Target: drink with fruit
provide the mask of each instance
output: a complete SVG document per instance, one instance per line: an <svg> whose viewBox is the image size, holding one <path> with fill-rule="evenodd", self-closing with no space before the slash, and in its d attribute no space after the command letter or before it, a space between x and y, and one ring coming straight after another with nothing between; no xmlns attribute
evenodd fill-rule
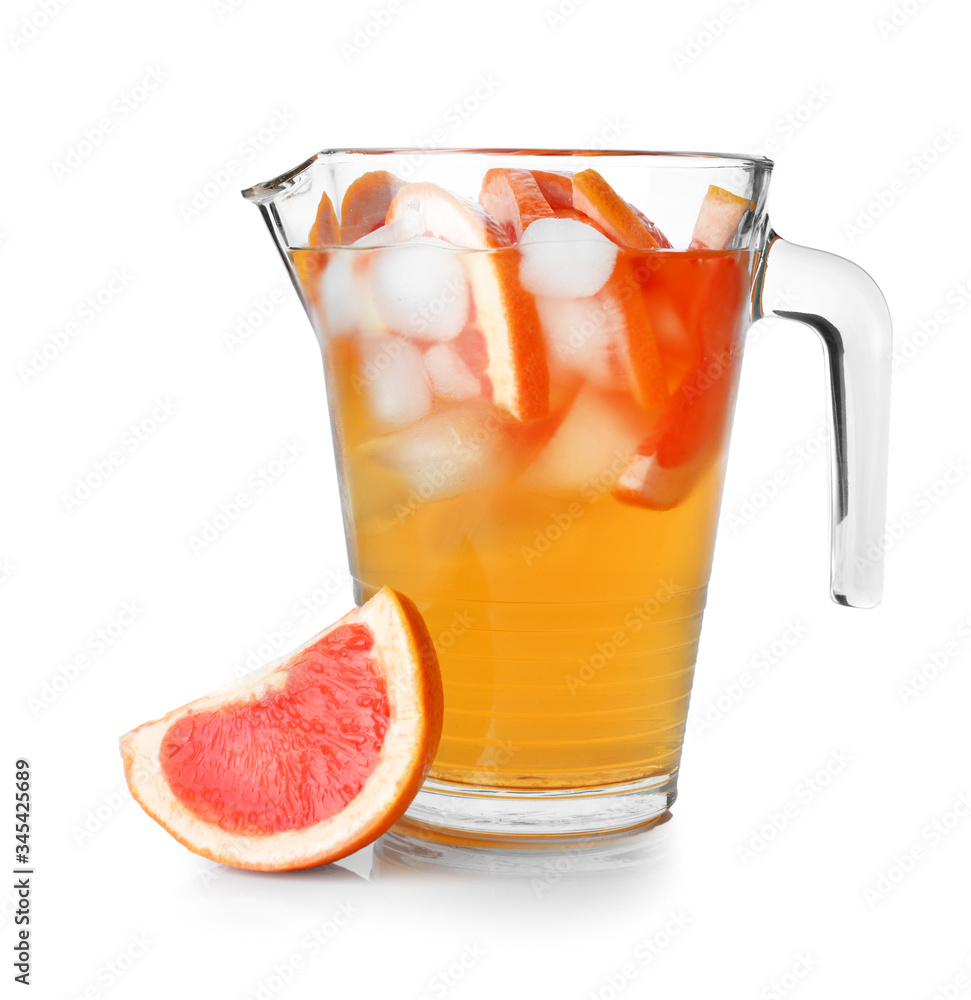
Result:
<svg viewBox="0 0 971 1000"><path fill-rule="evenodd" d="M619 829L657 817L673 800L710 569L745 328L753 317L750 301L765 259L764 186L768 168L758 161L714 157L707 174L694 163L636 164L641 190L657 202L638 201L617 181L636 179L619 155L609 184L597 156L448 153L462 163L415 181L403 153L326 154L247 195L261 204L321 342L338 459L349 560L360 600L387 585L410 595L425 619L439 657L444 690L443 734L430 775L410 814L426 823L488 835L541 834Z"/></svg>

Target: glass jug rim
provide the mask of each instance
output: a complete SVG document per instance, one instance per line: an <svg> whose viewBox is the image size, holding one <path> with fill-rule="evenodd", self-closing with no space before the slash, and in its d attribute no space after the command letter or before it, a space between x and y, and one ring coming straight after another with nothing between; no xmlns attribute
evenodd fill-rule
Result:
<svg viewBox="0 0 971 1000"><path fill-rule="evenodd" d="M653 161L639 165L653 168L706 169L747 168L770 173L775 162L766 157L754 154L663 150L491 147L398 147L333 148L320 150L295 167L269 180L255 184L240 193L245 199L259 203L268 200L290 188L301 174L319 160L337 163L359 156L398 156L445 157L451 155L474 155L504 157L597 158L623 160L633 158L643 158Z"/></svg>

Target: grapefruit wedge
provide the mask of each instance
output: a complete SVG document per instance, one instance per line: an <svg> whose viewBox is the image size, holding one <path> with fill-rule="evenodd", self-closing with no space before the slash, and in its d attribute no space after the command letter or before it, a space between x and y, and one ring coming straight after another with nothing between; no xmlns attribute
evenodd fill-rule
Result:
<svg viewBox="0 0 971 1000"><path fill-rule="evenodd" d="M538 218L553 218L553 210L542 193L532 173L528 170L505 168L492 168L484 175L479 201L489 214L504 227L513 242L517 242L522 238L523 230Z"/></svg>
<svg viewBox="0 0 971 1000"><path fill-rule="evenodd" d="M388 209L397 191L404 183L389 171L369 171L357 178L348 186L341 204L341 241L345 244L352 244L381 227L385 224Z"/></svg>
<svg viewBox="0 0 971 1000"><path fill-rule="evenodd" d="M671 248L671 244L655 224L621 197L598 172L590 168L572 175L573 194L572 207L587 215L615 242L622 246L637 249Z"/></svg>
<svg viewBox="0 0 971 1000"><path fill-rule="evenodd" d="M568 173L533 170L532 175L545 199L553 210L562 209L568 209L573 207L573 192L572 175Z"/></svg>
<svg viewBox="0 0 971 1000"><path fill-rule="evenodd" d="M636 398L642 407L655 412L668 404L668 390L664 366L654 333L652 321L636 274L637 268L632 257L622 254L618 258L612 275L605 288L624 316L623 332L623 356L629 359Z"/></svg>
<svg viewBox="0 0 971 1000"><path fill-rule="evenodd" d="M308 238L308 245L313 248L340 244L341 239L340 227L333 204L328 194L324 191L319 202L315 220L310 230Z"/></svg>
<svg viewBox="0 0 971 1000"><path fill-rule="evenodd" d="M308 249L296 252L293 257L294 265L301 286L312 301L316 302L317 290L317 278L327 263L327 255L315 249L317 248L341 244L340 226L333 203L325 191L321 196L314 221L308 235Z"/></svg>
<svg viewBox="0 0 971 1000"><path fill-rule="evenodd" d="M637 449L637 453L617 481L612 494L622 502L655 510L669 510L687 497L723 447L731 415L740 353L737 325L726 321L727 316L740 316L746 290L745 272L740 263L729 255L702 259L703 273L693 279L691 326L696 330L703 353L698 367L686 373L652 431Z"/></svg>
<svg viewBox="0 0 971 1000"><path fill-rule="evenodd" d="M386 216L389 224L400 218L418 218L417 228L426 235L441 239L455 247L495 252L461 254L460 258L469 280L475 312L475 324L484 336L488 355L487 375L492 387L492 401L522 422L544 417L549 411L549 377L539 319L534 299L520 284L518 254L506 229L480 205L429 182L416 182L398 189Z"/></svg>
<svg viewBox="0 0 971 1000"><path fill-rule="evenodd" d="M752 201L732 193L716 185L710 185L701 206L688 249L700 249L719 250L727 248L731 244L743 216L755 205Z"/></svg>
<svg viewBox="0 0 971 1000"><path fill-rule="evenodd" d="M656 430L641 443L636 453L618 479L612 492L617 499L626 504L661 511L672 509L687 497L696 482L707 468L708 461L714 453L715 430L710 431L712 438L706 441L703 436L706 429L696 414L713 407L697 406L693 407L679 399L662 418ZM679 424L691 424L687 433L680 432Z"/></svg>
<svg viewBox="0 0 971 1000"><path fill-rule="evenodd" d="M321 865L346 856L380 836L401 816L418 790L437 749L442 723L442 688L436 655L422 618L409 598L385 587L367 603L349 613L299 649L237 685L203 697L135 729L120 739L129 790L147 813L190 850L225 865L256 870L293 870Z"/></svg>

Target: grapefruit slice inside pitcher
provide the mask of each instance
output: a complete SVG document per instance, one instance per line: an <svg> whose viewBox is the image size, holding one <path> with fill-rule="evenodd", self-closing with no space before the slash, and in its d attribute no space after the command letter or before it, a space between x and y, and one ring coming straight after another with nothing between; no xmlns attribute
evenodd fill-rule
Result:
<svg viewBox="0 0 971 1000"><path fill-rule="evenodd" d="M316 302L317 290L317 278L326 265L327 256L316 248L341 244L340 226L334 206L328 194L324 192L321 196L314 221L309 232L307 241L310 251L297 255L294 259L294 267L300 280L301 287L306 290L312 301Z"/></svg>
<svg viewBox="0 0 971 1000"><path fill-rule="evenodd" d="M422 782L437 749L442 727L442 689L436 654L420 614L409 599L386 587L360 608L352 611L299 649L237 685L196 700L122 736L121 749L129 789L145 811L190 850L229 866L258 870L291 870L321 865L346 856L380 836L402 815Z"/></svg>
<svg viewBox="0 0 971 1000"><path fill-rule="evenodd" d="M553 210L562 209L568 209L573 207L573 193L572 174L567 173L533 170L532 175L545 199Z"/></svg>
<svg viewBox="0 0 971 1000"><path fill-rule="evenodd" d="M536 219L553 217L553 210L543 195L533 175L526 170L503 168L494 168L487 171L484 177L478 201L491 216L503 226L512 240L518 242L522 237L524 229Z"/></svg>
<svg viewBox="0 0 971 1000"><path fill-rule="evenodd" d="M397 191L404 183L389 171L370 171L360 176L348 186L341 204L341 243L352 244L385 224L388 209Z"/></svg>
<svg viewBox="0 0 971 1000"><path fill-rule="evenodd" d="M598 172L591 168L572 175L572 207L586 214L612 239L620 245L640 249L671 248L671 244L655 224L636 208L621 197Z"/></svg>

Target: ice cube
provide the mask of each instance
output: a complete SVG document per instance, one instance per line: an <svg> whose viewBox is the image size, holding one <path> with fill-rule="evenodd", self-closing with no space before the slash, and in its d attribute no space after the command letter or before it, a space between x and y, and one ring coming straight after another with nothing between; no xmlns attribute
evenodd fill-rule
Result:
<svg viewBox="0 0 971 1000"><path fill-rule="evenodd" d="M624 402L624 397L609 395L585 385L578 394L571 408L543 450L525 471L521 479L523 488L544 492L566 491L577 492L590 486L599 494L609 491L628 465L647 430L644 416L633 403Z"/></svg>
<svg viewBox="0 0 971 1000"><path fill-rule="evenodd" d="M613 270L617 254L617 246L595 228L575 219L561 218L540 218L526 227L519 245L521 254L520 279L524 288L536 295L566 298L582 298L594 295L603 288Z"/></svg>
<svg viewBox="0 0 971 1000"><path fill-rule="evenodd" d="M435 394L443 398L455 401L461 401L474 398L482 394L482 387L480 381L465 362L451 342L434 344L425 351L424 360L426 371Z"/></svg>
<svg viewBox="0 0 971 1000"><path fill-rule="evenodd" d="M581 374L590 382L600 387L622 389L627 385L627 362L623 352L623 326L626 320L622 304L615 296L603 294L585 298L556 298L537 296L536 301L552 370L565 370Z"/></svg>
<svg viewBox="0 0 971 1000"><path fill-rule="evenodd" d="M354 270L353 254L335 250L330 255L319 281L319 297L323 314L323 325L327 334L334 336L350 334L357 330L360 307L358 283Z"/></svg>
<svg viewBox="0 0 971 1000"><path fill-rule="evenodd" d="M362 453L400 476L421 500L443 499L492 485L508 473L507 426L491 406L483 402L471 402L458 405L427 417L402 430L380 436L361 446Z"/></svg>
<svg viewBox="0 0 971 1000"><path fill-rule="evenodd" d="M321 324L325 334L332 336L340 336L350 334L387 334L387 328L377 311L368 278L369 255L343 248L338 248L331 251L326 265L319 280L319 298L322 313Z"/></svg>
<svg viewBox="0 0 971 1000"><path fill-rule="evenodd" d="M470 309L469 285L463 269L454 252L440 241L412 240L408 244L375 251L370 264L370 281L378 313L388 327L403 336L422 341L447 341L457 336L465 325Z"/></svg>
<svg viewBox="0 0 971 1000"><path fill-rule="evenodd" d="M364 393L369 411L378 424L388 427L399 427L418 420L429 412L432 406L432 391L426 378L420 348L398 337L386 334L361 338L361 366L355 385Z"/></svg>
<svg viewBox="0 0 971 1000"><path fill-rule="evenodd" d="M360 253L339 248L331 252L319 281L319 297L322 307L322 326L329 335L388 333L389 326L376 309L373 283L369 278L371 269L378 258L378 252ZM416 212L406 212L399 218L358 239L352 246L364 250L405 243L420 237L420 231L416 228L420 221Z"/></svg>

